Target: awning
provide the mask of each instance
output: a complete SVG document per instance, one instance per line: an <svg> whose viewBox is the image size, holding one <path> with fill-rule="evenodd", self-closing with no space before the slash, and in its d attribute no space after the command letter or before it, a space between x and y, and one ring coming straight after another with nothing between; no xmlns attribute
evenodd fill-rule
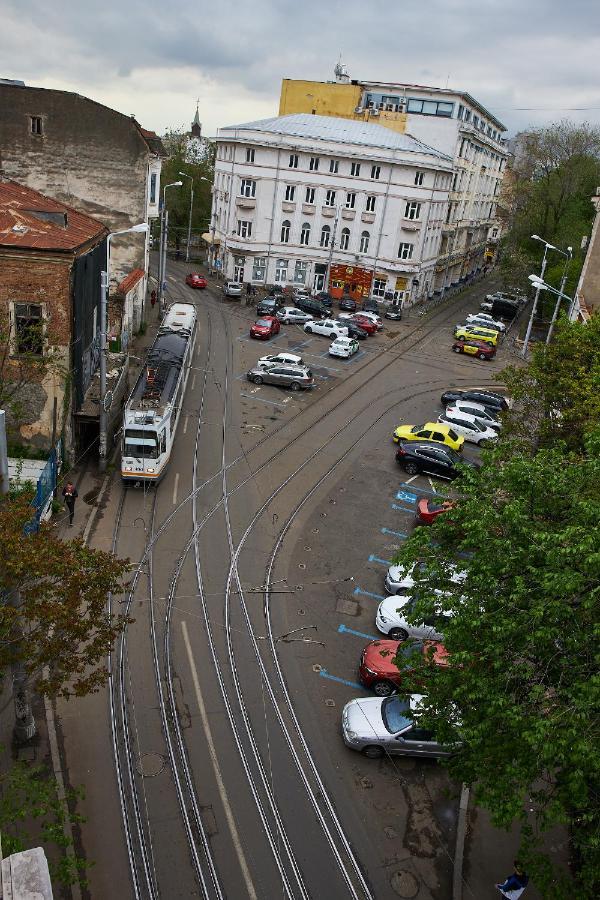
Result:
<svg viewBox="0 0 600 900"><path fill-rule="evenodd" d="M209 244L213 244L213 235L209 232L201 234L202 240ZM219 237L215 235L214 238L214 244L218 246L221 242Z"/></svg>

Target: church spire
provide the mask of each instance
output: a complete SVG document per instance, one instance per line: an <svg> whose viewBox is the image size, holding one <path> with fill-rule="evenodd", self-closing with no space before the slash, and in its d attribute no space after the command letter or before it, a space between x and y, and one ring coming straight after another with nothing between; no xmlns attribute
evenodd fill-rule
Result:
<svg viewBox="0 0 600 900"><path fill-rule="evenodd" d="M197 102L195 115L191 127L191 133L192 137L199 138L201 137L201 124L199 118L199 98Z"/></svg>

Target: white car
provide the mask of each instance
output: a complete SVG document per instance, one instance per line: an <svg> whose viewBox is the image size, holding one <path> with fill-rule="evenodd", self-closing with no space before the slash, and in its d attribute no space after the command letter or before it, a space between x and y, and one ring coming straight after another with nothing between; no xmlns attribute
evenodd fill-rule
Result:
<svg viewBox="0 0 600 900"><path fill-rule="evenodd" d="M467 324L472 324L495 329L503 333L506 331L506 325L496 320L490 315L483 313L473 313L466 316L466 320Z"/></svg>
<svg viewBox="0 0 600 900"><path fill-rule="evenodd" d="M476 419L473 415L465 413L452 407L448 407L445 412L438 417L437 421L449 426L468 441L480 446L484 446L496 440L498 436L498 432L489 425L485 425Z"/></svg>
<svg viewBox="0 0 600 900"><path fill-rule="evenodd" d="M276 311L276 316L282 323L293 323L304 324L314 318L311 314L305 312L295 307L286 306Z"/></svg>
<svg viewBox="0 0 600 900"><path fill-rule="evenodd" d="M380 758L386 755L397 755L435 758L449 756L455 748L442 745L433 734L414 721L414 715L423 699L423 695L413 694L404 697L395 695L385 698L362 697L350 701L344 707L342 717L342 733L344 742L349 748L362 752L367 758Z"/></svg>
<svg viewBox="0 0 600 900"><path fill-rule="evenodd" d="M445 413L473 416L479 423L496 431L500 431L502 427L501 423L490 409L479 403L462 400L457 400L447 405Z"/></svg>
<svg viewBox="0 0 600 900"><path fill-rule="evenodd" d="M302 357L295 354L283 352L275 355L269 355L262 357L257 361L256 366L260 368L268 368L274 365L294 365L303 366L304 364Z"/></svg>
<svg viewBox="0 0 600 900"><path fill-rule="evenodd" d="M386 574L384 584L388 594L399 596L406 595L413 587L415 583L413 576L415 570L424 570L426 564L421 561L417 561L408 567L397 565L391 565ZM450 580L454 583L458 584L465 580L467 573L465 570L459 571L453 565L450 575Z"/></svg>
<svg viewBox="0 0 600 900"><path fill-rule="evenodd" d="M493 302L491 301L485 300L480 303L480 309L484 311L491 311L491 310L493 306Z"/></svg>
<svg viewBox="0 0 600 900"><path fill-rule="evenodd" d="M314 333L324 335L334 339L341 336L348 337L348 328L342 323L332 319L323 319L321 320L312 320L304 325L304 331L309 334Z"/></svg>
<svg viewBox="0 0 600 900"><path fill-rule="evenodd" d="M236 282L231 281L224 283L223 289L225 296L230 297L241 297L242 293L242 285Z"/></svg>
<svg viewBox="0 0 600 900"><path fill-rule="evenodd" d="M348 358L359 351L359 345L357 340L349 337L337 337L332 343L329 348L329 355L344 358Z"/></svg>
<svg viewBox="0 0 600 900"><path fill-rule="evenodd" d="M384 599L379 605L376 616L376 626L382 633L387 635L394 640L405 640L409 638L432 640L444 640L443 628L452 612L441 612L422 623L415 624L409 623L406 617L411 611L416 601L410 596L399 597L393 596Z"/></svg>

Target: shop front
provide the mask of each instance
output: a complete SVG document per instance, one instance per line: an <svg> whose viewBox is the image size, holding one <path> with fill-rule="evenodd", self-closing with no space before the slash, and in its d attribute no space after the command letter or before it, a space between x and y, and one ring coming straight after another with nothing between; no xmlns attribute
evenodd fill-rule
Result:
<svg viewBox="0 0 600 900"><path fill-rule="evenodd" d="M336 265L332 265L330 272L329 292L333 298L339 299L345 296L353 299L359 301L370 296L372 279L372 271L356 266Z"/></svg>

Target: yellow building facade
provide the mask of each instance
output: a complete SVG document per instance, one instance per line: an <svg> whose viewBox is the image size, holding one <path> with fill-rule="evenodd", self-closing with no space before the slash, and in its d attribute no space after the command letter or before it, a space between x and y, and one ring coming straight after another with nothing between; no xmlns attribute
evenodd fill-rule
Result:
<svg viewBox="0 0 600 900"><path fill-rule="evenodd" d="M302 113L342 118L369 122L387 127L396 132L406 133L407 113L390 110L378 110L375 116L369 109L363 109L360 104L364 89L361 85L348 82L323 82L304 80L282 79L279 110L279 116Z"/></svg>

